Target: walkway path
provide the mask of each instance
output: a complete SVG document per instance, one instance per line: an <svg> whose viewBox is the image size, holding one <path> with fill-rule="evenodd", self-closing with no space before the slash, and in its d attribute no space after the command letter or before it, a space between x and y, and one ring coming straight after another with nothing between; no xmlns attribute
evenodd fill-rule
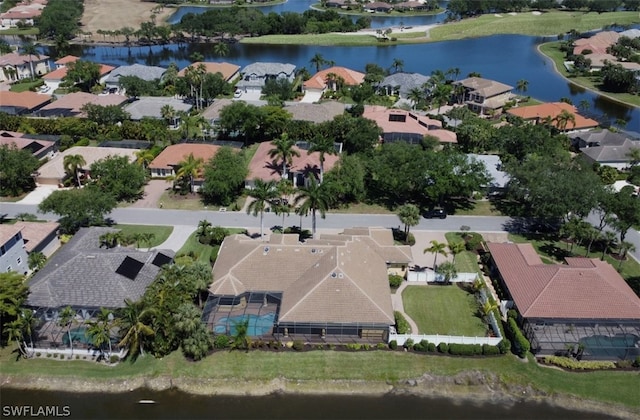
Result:
<svg viewBox="0 0 640 420"><path fill-rule="evenodd" d="M408 315L404 311L402 296L402 291L410 284L406 281L403 281L400 287L396 290L395 294L391 294L393 310L401 313L405 318L411 327L411 333L415 334L419 334L419 329L417 325L413 319ZM422 285L427 286L427 283L413 283L410 285Z"/></svg>
<svg viewBox="0 0 640 420"><path fill-rule="evenodd" d="M184 245L186 241L189 237L197 228L193 226L183 225L178 225L173 227L173 231L166 241L156 247L158 249L168 249L172 250L176 252Z"/></svg>

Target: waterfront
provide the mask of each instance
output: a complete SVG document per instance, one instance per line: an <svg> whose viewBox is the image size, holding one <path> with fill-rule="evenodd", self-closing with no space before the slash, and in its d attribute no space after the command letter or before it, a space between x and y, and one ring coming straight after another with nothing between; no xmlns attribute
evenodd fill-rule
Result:
<svg viewBox="0 0 640 420"><path fill-rule="evenodd" d="M499 400L481 403L477 401L463 400L459 398L427 397L408 395L384 395L375 397L358 395L305 395L277 394L265 396L203 396L186 394L175 390L157 391L142 389L119 394L111 393L70 393L3 388L2 393L3 415L6 407L19 406L68 408L71 419L120 419L149 418L160 419L185 418L266 419L270 418L285 419L386 419L397 418L410 419L439 418L471 419L498 418L539 419L606 419L615 417L602 414L567 409L526 399L509 403ZM144 400L156 402L153 404L140 404Z"/></svg>

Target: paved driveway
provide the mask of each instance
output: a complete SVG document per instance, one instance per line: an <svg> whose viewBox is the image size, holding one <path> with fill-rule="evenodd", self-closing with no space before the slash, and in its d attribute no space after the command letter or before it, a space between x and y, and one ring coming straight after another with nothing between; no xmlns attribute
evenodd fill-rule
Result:
<svg viewBox="0 0 640 420"><path fill-rule="evenodd" d="M150 180L148 184L145 186L143 198L130 205L129 208L159 208L160 206L159 200L163 193L168 190L172 187L171 181L161 180Z"/></svg>
<svg viewBox="0 0 640 420"><path fill-rule="evenodd" d="M18 201L19 204L23 204L36 205L40 204L45 198L58 189L56 185L41 185L36 187L36 189L25 196L22 200Z"/></svg>

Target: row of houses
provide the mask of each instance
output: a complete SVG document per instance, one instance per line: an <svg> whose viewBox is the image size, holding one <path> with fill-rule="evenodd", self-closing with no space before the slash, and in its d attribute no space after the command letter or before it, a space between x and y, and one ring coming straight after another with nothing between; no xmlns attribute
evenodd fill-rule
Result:
<svg viewBox="0 0 640 420"><path fill-rule="evenodd" d="M0 13L0 30L18 27L19 25L28 26L33 26L35 21L42 13L42 11L49 1L45 0L27 0L25 1L20 1L14 6L2 13Z"/></svg>
<svg viewBox="0 0 640 420"><path fill-rule="evenodd" d="M622 32L608 31L599 32L587 38L582 38L574 41L573 55L577 55L582 54L591 60L591 71L598 71L603 68L606 62L608 62L621 65L625 69L633 71L640 76L640 63L620 60L616 57L608 52L608 49L615 44L621 37L636 38L640 37L640 29L630 29Z"/></svg>

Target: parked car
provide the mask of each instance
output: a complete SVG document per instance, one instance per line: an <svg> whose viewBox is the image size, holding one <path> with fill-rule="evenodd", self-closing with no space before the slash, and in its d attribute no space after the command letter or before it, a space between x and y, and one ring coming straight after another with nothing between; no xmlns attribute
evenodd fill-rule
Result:
<svg viewBox="0 0 640 420"><path fill-rule="evenodd" d="M238 98L241 97L242 93L242 91L238 89L234 93L234 98Z"/></svg>
<svg viewBox="0 0 640 420"><path fill-rule="evenodd" d="M445 210L441 208L434 208L429 210L428 210L424 213L424 217L429 219L433 218L437 218L444 219L448 216Z"/></svg>

